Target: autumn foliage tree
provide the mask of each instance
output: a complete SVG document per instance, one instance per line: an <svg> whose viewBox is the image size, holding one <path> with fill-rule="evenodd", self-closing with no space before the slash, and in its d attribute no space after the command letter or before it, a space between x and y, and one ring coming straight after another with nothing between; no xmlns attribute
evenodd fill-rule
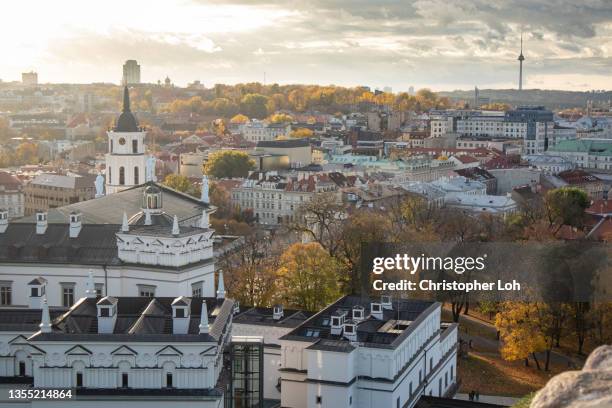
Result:
<svg viewBox="0 0 612 408"><path fill-rule="evenodd" d="M339 282L340 264L318 243L312 242L307 244L298 243L291 245L282 255L280 259L280 266L277 271L279 289L279 294L287 305L311 311L317 311L337 299L341 294Z"/></svg>
<svg viewBox="0 0 612 408"><path fill-rule="evenodd" d="M249 171L253 170L255 167L255 163L250 158L248 154L240 151L226 150L209 154L208 159L204 166L204 171L207 175L219 178L243 178L247 176Z"/></svg>

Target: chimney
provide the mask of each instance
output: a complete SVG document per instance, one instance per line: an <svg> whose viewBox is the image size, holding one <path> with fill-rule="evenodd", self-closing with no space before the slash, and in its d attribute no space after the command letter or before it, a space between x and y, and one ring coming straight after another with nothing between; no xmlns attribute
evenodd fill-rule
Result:
<svg viewBox="0 0 612 408"><path fill-rule="evenodd" d="M383 318L383 309L381 303L380 303L375 302L371 303L371 309L370 313L372 317L378 320L382 320Z"/></svg>
<svg viewBox="0 0 612 408"><path fill-rule="evenodd" d="M4 209L0 209L0 233L5 233L8 227L9 222L8 221L8 210Z"/></svg>
<svg viewBox="0 0 612 408"><path fill-rule="evenodd" d="M41 322L39 326L42 333L50 333L52 332L52 328L50 316L49 309L47 301L46 296L43 296L42 301L41 310L42 308L41 321Z"/></svg>
<svg viewBox="0 0 612 408"><path fill-rule="evenodd" d="M29 307L32 309L37 309L41 308L42 304L42 300L46 293L46 286L47 280L41 277L37 277L28 283L29 289Z"/></svg>
<svg viewBox="0 0 612 408"><path fill-rule="evenodd" d="M202 215L200 221L200 228L206 229L210 227L209 215L205 209L202 210Z"/></svg>
<svg viewBox="0 0 612 408"><path fill-rule="evenodd" d="M217 289L216 296L217 294L217 299L224 299L225 297L225 292L223 274L222 270L219 270L218 284Z"/></svg>
<svg viewBox="0 0 612 408"><path fill-rule="evenodd" d="M202 302L201 315L199 327L199 334L208 334L209 332L208 314L206 301L204 299Z"/></svg>
<svg viewBox="0 0 612 408"><path fill-rule="evenodd" d="M392 310L392 303L391 296L387 295L382 295L381 298L381 303L384 310Z"/></svg>
<svg viewBox="0 0 612 408"><path fill-rule="evenodd" d="M190 318L191 303L191 299L184 296L175 298L171 305L172 307L172 318L173 322L172 329L173 334L188 334Z"/></svg>
<svg viewBox="0 0 612 408"><path fill-rule="evenodd" d="M284 315L283 305L275 305L273 308L273 319L277 321L281 319Z"/></svg>
<svg viewBox="0 0 612 408"><path fill-rule="evenodd" d="M82 224L82 214L79 212L71 212L69 218L70 219L69 236L71 238L76 238L78 237L81 230Z"/></svg>
<svg viewBox="0 0 612 408"><path fill-rule="evenodd" d="M96 303L97 304L98 334L113 334L117 316L117 298L106 296Z"/></svg>
<svg viewBox="0 0 612 408"><path fill-rule="evenodd" d="M45 233L48 226L47 215L48 215L46 211L45 212L41 211L37 211L36 214L36 234L40 235Z"/></svg>
<svg viewBox="0 0 612 408"><path fill-rule="evenodd" d="M178 221L178 218L175 214L173 221L172 231L172 235L177 236L181 233L180 232Z"/></svg>
<svg viewBox="0 0 612 408"><path fill-rule="evenodd" d="M127 215L124 211L123 216L121 231L124 232L129 232L129 227Z"/></svg>
<svg viewBox="0 0 612 408"><path fill-rule="evenodd" d="M85 294L87 298L95 298L97 297L97 293L95 288L95 284L93 270L90 269L88 273L88 277L86 283L86 289Z"/></svg>

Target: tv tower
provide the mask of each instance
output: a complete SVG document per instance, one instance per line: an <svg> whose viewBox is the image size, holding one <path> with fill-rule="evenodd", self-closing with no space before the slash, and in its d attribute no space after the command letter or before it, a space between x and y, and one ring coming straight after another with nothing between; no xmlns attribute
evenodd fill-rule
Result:
<svg viewBox="0 0 612 408"><path fill-rule="evenodd" d="M519 86L518 88L520 92L522 89L523 66L523 62L525 59L522 48L523 48L523 34L521 31L521 37L520 44L521 42L520 49L520 54L518 58L519 64Z"/></svg>

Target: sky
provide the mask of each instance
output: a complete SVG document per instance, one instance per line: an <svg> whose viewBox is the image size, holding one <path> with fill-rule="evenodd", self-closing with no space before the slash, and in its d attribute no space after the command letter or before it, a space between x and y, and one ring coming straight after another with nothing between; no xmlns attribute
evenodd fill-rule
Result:
<svg viewBox="0 0 612 408"><path fill-rule="evenodd" d="M12 0L1 3L0 46L4 56L0 65L0 77L3 81L20 80L21 71L38 71L40 82L67 83L120 82L124 60L135 59L140 63L143 82L156 82L168 76L179 87L198 79L208 87L216 83L263 82L285 84L294 83L353 86L366 85L375 88L391 87L395 91L406 91L410 86L443 90L482 88L516 88L518 80L518 58L521 32L524 38L524 88L579 90L612 89L612 0L288 0L162 0L48 1Z"/></svg>

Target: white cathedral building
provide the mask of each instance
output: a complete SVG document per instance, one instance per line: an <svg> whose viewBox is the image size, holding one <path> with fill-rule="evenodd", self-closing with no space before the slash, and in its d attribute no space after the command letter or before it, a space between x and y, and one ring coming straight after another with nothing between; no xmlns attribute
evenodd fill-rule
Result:
<svg viewBox="0 0 612 408"><path fill-rule="evenodd" d="M38 306L44 293L51 307L69 307L85 295L87 276L92 271L98 294L114 296L212 296L214 292L214 275L213 232L209 227L209 215L216 209L209 204L207 179L203 180L202 195L199 199L154 182L153 160L147 160L144 142L145 134L130 111L127 86L124 91L124 107L113 130L108 132L109 152L106 156L106 181L99 175L96 181L97 198L37 213L31 216L9 221L5 210L0 210L0 306Z"/></svg>

